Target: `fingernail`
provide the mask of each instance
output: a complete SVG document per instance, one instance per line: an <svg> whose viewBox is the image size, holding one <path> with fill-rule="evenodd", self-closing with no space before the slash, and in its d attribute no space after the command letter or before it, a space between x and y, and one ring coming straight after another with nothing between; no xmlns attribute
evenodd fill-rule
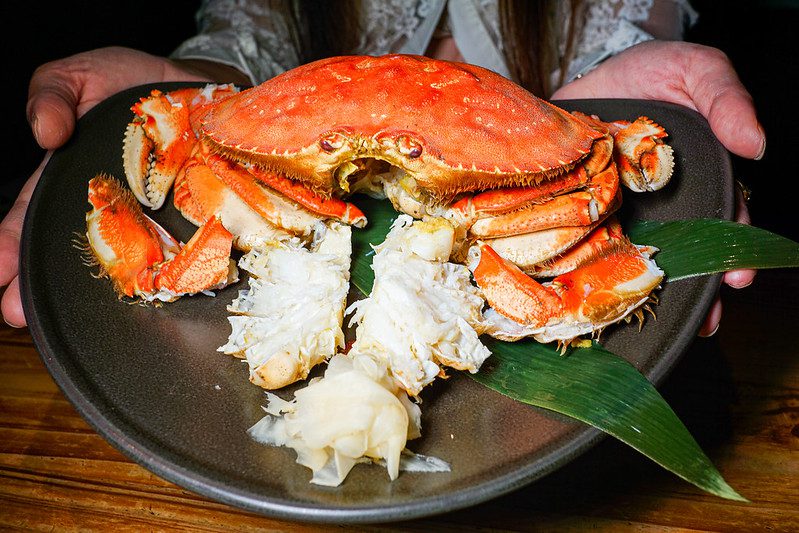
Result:
<svg viewBox="0 0 799 533"><path fill-rule="evenodd" d="M32 115L30 120L31 128L35 139L41 146L41 142L40 140L41 136L40 125L37 115Z"/></svg>
<svg viewBox="0 0 799 533"><path fill-rule="evenodd" d="M755 276L754 272L747 270L733 270L728 272L724 276L724 283L728 286L734 289L742 289L748 287L754 282Z"/></svg>
<svg viewBox="0 0 799 533"><path fill-rule="evenodd" d="M729 286L735 289L743 289L752 285L753 281L754 280L751 280L743 284L729 284Z"/></svg>
<svg viewBox="0 0 799 533"><path fill-rule="evenodd" d="M766 138L765 133L762 126L758 125L758 130L760 134L761 138L761 145L760 149L758 153L754 158L754 160L761 160L764 156L766 148Z"/></svg>
<svg viewBox="0 0 799 533"><path fill-rule="evenodd" d="M717 323L715 327L711 332L707 334L702 334L701 332L697 335L700 337L707 338L711 337L715 335L719 329L721 323Z"/></svg>

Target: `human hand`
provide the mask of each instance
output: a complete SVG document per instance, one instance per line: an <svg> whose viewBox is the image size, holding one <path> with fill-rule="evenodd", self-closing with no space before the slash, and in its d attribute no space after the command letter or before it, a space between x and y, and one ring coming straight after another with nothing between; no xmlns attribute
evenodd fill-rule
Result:
<svg viewBox="0 0 799 533"><path fill-rule="evenodd" d="M244 75L232 68L208 62L196 61L175 61L128 48L110 47L85 52L42 65L34 73L30 82L27 109L27 114L35 139L42 148L52 150L62 146L73 133L76 121L95 105L119 91L139 84L170 81L209 81L250 83ZM27 181L12 208L0 224L0 288L6 286L0 306L4 320L10 325L22 328L26 323L20 299L18 273L20 239L24 217L34 188L50 155L49 151L43 162Z"/></svg>
<svg viewBox="0 0 799 533"><path fill-rule="evenodd" d="M42 162L27 181L21 190L14 204L0 224L0 287L5 287L0 305L0 310L6 323L14 327L24 327L26 323L21 304L18 274L19 264L20 238L24 219L32 192L52 152L47 152Z"/></svg>
<svg viewBox="0 0 799 533"><path fill-rule="evenodd" d="M717 49L691 43L672 41L649 41L632 47L604 62L593 71L561 88L552 95L553 99L599 98L631 98L661 100L679 104L698 111L707 119L714 134L729 151L744 158L761 159L766 147L765 134L757 119L752 99L740 81L731 63L725 54ZM751 284L755 275L755 270L735 270L724 274L723 283L735 288L742 288ZM699 332L699 336L710 336L718 329L721 313L721 301L717 298ZM750 220L746 204L738 190L736 221L749 224Z"/></svg>

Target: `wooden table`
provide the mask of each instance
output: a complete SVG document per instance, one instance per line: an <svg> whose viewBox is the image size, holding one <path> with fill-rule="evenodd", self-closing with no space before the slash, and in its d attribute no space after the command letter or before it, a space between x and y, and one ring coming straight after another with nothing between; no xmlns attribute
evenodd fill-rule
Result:
<svg viewBox="0 0 799 533"><path fill-rule="evenodd" d="M753 286L741 291L724 290L725 312L722 327L714 339L698 339L662 387L663 394L728 481L752 503L729 502L699 491L613 439L607 439L566 467L517 492L473 508L417 521L373 527L379 529L436 531L481 528L501 530L654 530L799 531L799 278L796 270L761 272ZM0 526L14 529L99 530L121 529L144 530L337 530L341 527L286 522L258 516L209 500L164 481L117 452L83 421L47 373L27 331L1 326L0 339Z"/></svg>

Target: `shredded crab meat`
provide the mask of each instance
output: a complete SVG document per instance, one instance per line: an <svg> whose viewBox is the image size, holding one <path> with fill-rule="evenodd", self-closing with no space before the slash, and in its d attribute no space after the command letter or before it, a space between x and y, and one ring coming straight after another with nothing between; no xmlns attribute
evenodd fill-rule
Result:
<svg viewBox="0 0 799 533"><path fill-rule="evenodd" d="M313 380L289 402L268 393L267 415L250 429L251 436L260 442L295 449L299 463L313 470L312 484L338 486L356 463L368 461L379 462L385 466L391 479L395 479L400 469L428 472L449 470L449 465L440 459L415 454L405 448L406 441L420 436L420 408L410 400L441 373L444 366L476 372L490 353L477 337L484 327L481 311L484 303L478 289L471 285L468 268L447 262L454 240L453 226L441 219L414 222L408 215L401 215L394 224L384 243L376 247L373 263L375 282L371 295L350 308L355 311L353 322L358 324L355 342L347 354L333 357L324 376Z"/></svg>
<svg viewBox="0 0 799 533"><path fill-rule="evenodd" d="M376 247L373 263L375 283L370 297L353 304L346 312L355 311L351 322L358 325L357 338L350 353L363 353L385 360L394 379L412 396L418 395L422 389L442 373L442 365L475 373L491 352L478 339L484 328L482 310L484 301L478 289L471 284L469 270L464 266L446 262L453 247L454 231L449 223L441 219L413 222L409 216L401 215L394 224L384 243Z"/></svg>
<svg viewBox="0 0 799 533"><path fill-rule="evenodd" d="M349 226L335 223L329 226L320 225L317 230L317 237L310 252L296 239L255 248L240 259L239 266L250 274L249 288L241 292L228 308L233 315L228 318L232 328L228 341L219 351L245 358L249 368L251 381L267 389L278 388L306 377L311 368L335 354L344 344L342 325L348 287L351 247Z"/></svg>

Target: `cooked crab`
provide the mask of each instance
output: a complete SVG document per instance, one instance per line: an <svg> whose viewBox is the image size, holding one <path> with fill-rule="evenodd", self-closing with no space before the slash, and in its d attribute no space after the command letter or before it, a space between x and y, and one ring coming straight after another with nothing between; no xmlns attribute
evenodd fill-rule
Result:
<svg viewBox="0 0 799 533"><path fill-rule="evenodd" d="M329 370L289 403L271 395L267 417L250 430L259 441L295 448L299 462L314 470L314 483L339 484L356 461L384 460L392 480L397 474L406 441L419 435L419 407L409 401L448 367L475 372L490 353L478 338L484 332L509 341L531 335L541 341L567 342L640 312L664 276L650 257L655 249L630 244L613 215L621 203L620 182L635 190L655 190L667 184L674 164L671 149L662 142L666 131L643 116L632 122L603 122L599 118L570 113L536 98L508 80L478 67L411 56L338 57L307 64L256 87L209 102L196 96L153 93L133 108L137 116L125 137L125 165L130 186L145 204L157 209L174 181L174 204L185 217L201 227L200 234L227 232L226 241L247 251L241 266L251 273L250 287L231 305L233 333L222 350L246 358L253 383L272 389L306 377L311 367L330 356ZM341 245L341 223L363 226L364 214L343 199L357 192L386 197L403 214L374 256L375 285L369 298L353 305L356 338L348 353L343 355L341 326L350 247ZM89 233L102 234L94 253L123 264L127 228L109 238L93 218L119 216L99 203L91 217ZM151 271L169 271L172 261L204 273L203 260L169 259L163 253L135 271L159 292L175 290L150 281ZM139 212L135 228L151 240L171 242ZM427 470L446 470L444 462L421 460ZM327 228L329 240L319 241L319 227ZM541 284L532 277L552 278Z"/></svg>
<svg viewBox="0 0 799 533"><path fill-rule="evenodd" d="M248 167L279 173L326 197L336 198L360 191L387 195L397 209L419 218L434 216L446 218L456 226L459 237L454 257L464 259L469 245L477 239L526 271L540 270L538 265L562 254L581 241L621 204L619 181L645 183L638 188L661 188L669 179L673 165L670 149L661 141L665 130L643 117L632 123L604 123L595 118L573 115L535 97L508 80L482 68L412 56L336 57L302 66L211 106L203 120L201 135L212 151ZM490 306L506 317L519 316L517 294L525 292L519 277L502 270L491 275L491 285L503 284L509 290L487 291ZM655 275L638 285L641 298L623 300L636 307L661 281ZM561 321L571 316L560 306L542 307L540 321ZM599 257L581 261L579 269L599 268ZM631 310L625 307L602 324L622 319ZM620 179L615 160L629 160ZM618 285L639 277L640 272L629 272L631 278L613 280ZM623 254L638 256L638 249L619 247ZM478 285L485 284L481 269L475 271Z"/></svg>
<svg viewBox="0 0 799 533"><path fill-rule="evenodd" d="M547 269L541 267L584 241L621 204L620 180L638 190L661 188L669 179L673 163L670 148L661 141L666 131L645 117L629 122L604 123L597 118L571 114L537 98L505 78L478 67L411 56L396 55L379 57L339 57L318 61L284 73L260 85L208 103L202 100L194 122L180 137L192 142L191 156L169 165L175 175L175 203L184 215L198 225L216 216L234 235L235 245L246 250L255 244L307 234L320 219L335 218L358 226L366 222L361 212L341 199L358 191L387 196L397 209L418 218L444 217L456 227L457 241L452 257L463 262L474 243L534 275ZM526 313L517 308L529 282L505 269L493 269L489 280L482 275L490 269L474 269L478 286L505 287L509 290L485 290L490 306L509 319ZM167 135L140 133L143 127L130 127L125 151L160 162L169 152L154 140ZM142 164L128 177L132 188L148 191L148 197L166 195L160 170L154 182ZM562 305L541 306L535 322L568 321L572 315ZM623 299L635 308L661 281L654 275L638 285L641 298ZM576 269L597 269L607 259L584 253ZM134 108L138 117L133 123L151 123L146 98ZM602 324L624 318L631 309L626 304ZM187 99L153 94L162 106ZM634 247L616 247L628 256L640 256ZM631 278L613 281L620 286L641 274L630 271Z"/></svg>

